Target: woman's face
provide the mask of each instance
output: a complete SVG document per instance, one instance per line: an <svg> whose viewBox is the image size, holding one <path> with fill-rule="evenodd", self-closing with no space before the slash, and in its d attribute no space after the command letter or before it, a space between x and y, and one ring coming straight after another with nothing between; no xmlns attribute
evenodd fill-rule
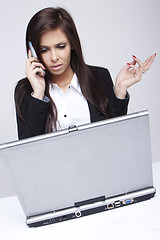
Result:
<svg viewBox="0 0 160 240"><path fill-rule="evenodd" d="M48 71L54 76L58 76L69 71L71 71L70 61L71 57L71 46L69 41L67 37L64 33L60 28L59 28L55 30L51 30L43 34L40 40L40 50L42 59Z"/></svg>

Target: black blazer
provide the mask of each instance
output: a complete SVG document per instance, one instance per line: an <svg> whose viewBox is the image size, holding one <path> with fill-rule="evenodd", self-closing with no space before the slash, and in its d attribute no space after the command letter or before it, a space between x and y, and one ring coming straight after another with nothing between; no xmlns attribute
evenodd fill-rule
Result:
<svg viewBox="0 0 160 240"><path fill-rule="evenodd" d="M45 133L45 129L46 119L49 108L49 103L47 103L32 97L30 92L27 93L23 99L21 106L21 112L23 116L23 119L18 116L20 115L17 115L18 134L19 139L27 138ZM127 114L127 109L129 100L128 93L125 99L119 99L115 96L113 88L113 83L109 72L106 68L96 67L90 66L90 68L95 77L102 89L105 95L108 100L109 107L110 117L115 117ZM91 122L95 122L98 121L103 120L106 118L103 113L89 102L88 103L90 113L91 121ZM24 79L23 79L18 82L15 92L19 90L18 89L20 81L24 81Z"/></svg>

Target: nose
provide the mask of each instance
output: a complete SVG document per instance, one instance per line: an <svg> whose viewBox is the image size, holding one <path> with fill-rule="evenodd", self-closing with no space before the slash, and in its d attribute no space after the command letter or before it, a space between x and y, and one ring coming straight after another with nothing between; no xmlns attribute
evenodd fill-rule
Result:
<svg viewBox="0 0 160 240"><path fill-rule="evenodd" d="M55 50L53 48L51 55L51 61L56 62L58 60L58 56Z"/></svg>

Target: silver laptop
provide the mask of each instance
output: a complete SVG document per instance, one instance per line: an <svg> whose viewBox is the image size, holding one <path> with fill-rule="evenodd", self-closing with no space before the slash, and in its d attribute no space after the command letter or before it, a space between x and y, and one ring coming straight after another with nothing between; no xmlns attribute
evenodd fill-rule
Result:
<svg viewBox="0 0 160 240"><path fill-rule="evenodd" d="M149 126L149 116L147 111L141 112L85 125L79 126L72 126L67 129L53 133L48 134L0 145L0 157L2 158L15 189L17 195L25 213L27 226L36 227L64 221L81 217L91 214L109 210L132 204L152 198L155 194L155 190L152 179L152 165Z"/></svg>

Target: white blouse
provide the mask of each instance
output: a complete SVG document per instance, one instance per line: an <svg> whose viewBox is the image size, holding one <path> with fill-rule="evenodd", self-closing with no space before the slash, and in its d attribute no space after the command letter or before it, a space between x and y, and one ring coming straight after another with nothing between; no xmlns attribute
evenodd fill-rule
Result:
<svg viewBox="0 0 160 240"><path fill-rule="evenodd" d="M65 92L56 84L51 84L50 87L49 92L50 90L50 95L52 98L57 108L58 115L57 126L57 130L68 128L69 126L76 125L80 125L84 124L89 123L91 122L89 108L87 101L83 95L82 94L81 89L76 75L74 72L74 75L72 79L70 84Z"/></svg>

